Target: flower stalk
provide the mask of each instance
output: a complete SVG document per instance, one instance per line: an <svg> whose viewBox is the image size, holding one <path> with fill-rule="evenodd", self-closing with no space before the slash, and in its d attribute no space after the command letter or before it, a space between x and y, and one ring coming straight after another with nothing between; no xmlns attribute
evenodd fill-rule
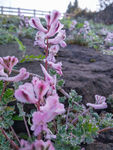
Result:
<svg viewBox="0 0 113 150"><path fill-rule="evenodd" d="M14 149L19 150L19 148L17 144L12 140L8 137L4 129L0 128L0 129L2 133L5 137L10 143L10 146L11 144Z"/></svg>

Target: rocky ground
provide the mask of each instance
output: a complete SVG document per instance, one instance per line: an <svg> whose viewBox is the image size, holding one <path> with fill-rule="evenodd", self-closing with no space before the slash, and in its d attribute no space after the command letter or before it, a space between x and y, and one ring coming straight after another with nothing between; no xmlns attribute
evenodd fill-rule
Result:
<svg viewBox="0 0 113 150"><path fill-rule="evenodd" d="M106 97L113 92L113 56L108 56L89 48L76 45L68 45L65 49L61 49L58 54L57 59L58 61L62 61L63 65L63 77L65 80L65 85L64 89L68 91L71 89L75 89L79 94L83 96L83 103L92 102L94 102L94 95L96 94L101 95ZM105 134L100 136L100 141L90 145L85 149L89 150L94 150L92 149L98 150L102 149L103 150L113 150L113 131L109 131L109 134L105 133ZM20 59L21 59L22 55L22 52L18 50L18 45L13 43L13 44L4 45L0 45L0 57L10 55L14 55ZM17 69L21 68L22 66L28 68L26 69L30 72L35 73L42 75L42 72L40 66L40 62L34 61L32 62L25 62L17 65ZM27 49L26 54L31 55L31 54L36 55L43 54L43 50L38 48L39 47L33 47L33 41L29 39L24 39L23 42Z"/></svg>

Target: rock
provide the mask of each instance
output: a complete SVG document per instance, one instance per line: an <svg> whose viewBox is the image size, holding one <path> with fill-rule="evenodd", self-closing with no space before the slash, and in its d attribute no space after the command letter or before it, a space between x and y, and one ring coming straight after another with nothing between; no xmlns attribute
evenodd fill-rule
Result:
<svg viewBox="0 0 113 150"><path fill-rule="evenodd" d="M106 144L98 142L97 143L89 144L86 148L86 150L113 150L113 143Z"/></svg>

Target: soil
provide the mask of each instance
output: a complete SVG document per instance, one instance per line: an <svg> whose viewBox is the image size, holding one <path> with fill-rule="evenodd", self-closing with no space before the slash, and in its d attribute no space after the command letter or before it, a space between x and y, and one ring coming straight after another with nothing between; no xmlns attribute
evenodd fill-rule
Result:
<svg viewBox="0 0 113 150"><path fill-rule="evenodd" d="M61 48L59 52L57 57L57 61L62 61L63 65L63 77L65 81L65 85L64 88L67 92L71 89L75 89L78 93L78 94L83 96L83 103L91 102L94 103L94 98L95 94L101 95L107 97L113 92L113 56L110 56L104 55L98 51L96 51L93 49L81 46L75 45L69 45L64 49ZM111 138L109 141L108 135L104 133L104 136L101 136L102 141L97 142L90 145L85 149L90 150L94 150L92 149L99 150L101 149L106 150L113 150L113 131L110 131ZM22 58L22 53L19 49L17 44L15 43L11 43L13 44L1 45L0 46L0 57L10 55L10 56L14 55L20 59ZM43 75L40 67L40 62L36 61L32 61L34 62L29 62L19 63L16 68L17 69L21 68L22 67L26 67L29 72L35 73L41 75ZM23 39L23 43L26 47L26 54L29 55L35 55L44 54L42 49L38 47L33 47L33 41L29 39ZM104 142L107 141L107 143Z"/></svg>

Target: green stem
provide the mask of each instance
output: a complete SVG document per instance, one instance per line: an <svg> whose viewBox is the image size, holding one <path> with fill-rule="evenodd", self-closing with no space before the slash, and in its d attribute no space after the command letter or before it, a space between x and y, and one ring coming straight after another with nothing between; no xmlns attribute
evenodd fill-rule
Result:
<svg viewBox="0 0 113 150"><path fill-rule="evenodd" d="M0 101L1 101L4 93L7 85L7 81L5 81L4 86L2 90L2 92L0 96Z"/></svg>

